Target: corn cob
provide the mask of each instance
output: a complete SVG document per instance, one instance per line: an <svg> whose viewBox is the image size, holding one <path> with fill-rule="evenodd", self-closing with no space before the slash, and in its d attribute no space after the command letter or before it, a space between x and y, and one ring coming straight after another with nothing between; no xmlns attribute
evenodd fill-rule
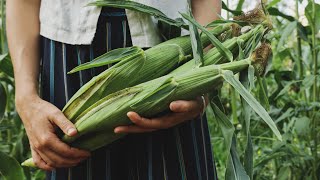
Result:
<svg viewBox="0 0 320 180"><path fill-rule="evenodd" d="M96 102L107 95L124 88L159 77L168 73L178 66L188 60L186 55L191 54L192 50L189 36L184 36L167 41L145 51L141 50L131 56L127 56L126 58L107 70L95 77L81 88L68 102L62 111L69 120L74 121L79 114ZM230 23L226 23L211 30L214 35L218 35L236 26ZM209 42L207 36L203 35L201 39L204 46L208 46Z"/></svg>

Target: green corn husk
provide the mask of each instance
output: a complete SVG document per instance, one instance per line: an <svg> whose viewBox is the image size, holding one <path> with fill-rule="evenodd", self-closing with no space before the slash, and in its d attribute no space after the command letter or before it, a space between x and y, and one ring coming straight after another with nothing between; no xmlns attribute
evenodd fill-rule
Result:
<svg viewBox="0 0 320 180"><path fill-rule="evenodd" d="M229 70L235 73L239 72L251 65L255 66L256 75L262 75L267 64L271 51L270 45L263 43L252 54L248 59L217 65L212 65L204 67L192 69L187 72L174 75L170 74L138 85L133 87L122 90L109 95L92 106L82 113L75 124L79 135L72 137L64 135L63 140L75 147L89 150L93 150L110 143L123 136L112 132L116 127L130 124L131 122L126 115L127 112L134 111L145 117L151 117L168 109L170 102L180 99L191 99L200 94L206 93L217 87L222 83L221 72L225 70Z"/></svg>
<svg viewBox="0 0 320 180"><path fill-rule="evenodd" d="M221 75L221 69L230 70L237 72L250 66L250 60L243 60L224 64L222 65L213 65L195 69L192 70L179 76L168 75L140 84L136 86L113 93L100 100L89 108L79 116L75 124L78 131L77 136L73 137L64 136L62 140L74 147L92 151L112 142L124 136L126 134L114 134L114 128L121 125L127 125L131 122L126 115L127 112L134 111L146 117L151 117L151 116L167 109L170 102L179 99L190 99L200 94L208 92L222 82ZM22 165L27 166L34 167L32 158L25 161Z"/></svg>
<svg viewBox="0 0 320 180"><path fill-rule="evenodd" d="M187 57L192 51L190 39L187 35L182 37L176 38L167 41L145 51L141 50L132 55L126 56L126 58L107 70L95 77L83 86L68 102L63 109L65 116L72 121L74 121L78 115L93 104L107 95L124 88L162 76L168 73L189 59ZM234 27L233 23L226 23L211 30L211 34L218 35ZM204 34L201 38L204 47L205 46L209 45L209 40Z"/></svg>
<svg viewBox="0 0 320 180"><path fill-rule="evenodd" d="M30 158L26 160L22 163L20 164L23 166L36 168L37 167L33 161L33 158Z"/></svg>
<svg viewBox="0 0 320 180"><path fill-rule="evenodd" d="M73 137L63 136L62 140L72 146L91 151L110 143L124 136L126 134L114 134L114 128L119 126L132 124L126 115L127 112L134 111L145 117L151 117L167 110L171 101L182 99L192 99L200 94L206 93L217 87L223 82L222 73L225 70L229 70L235 73L239 72L245 69L250 65L254 66L260 75L266 65L271 48L267 45L262 51L260 47L250 58L243 60L235 61L219 65L212 65L199 68L195 68L183 73L174 75L170 74L141 84L115 92L107 96L96 103L89 108L79 116L75 124L78 131L77 135ZM28 159L24 165L33 165L31 159ZM268 54L262 52L268 51Z"/></svg>
<svg viewBox="0 0 320 180"><path fill-rule="evenodd" d="M78 132L77 136L72 137L64 136L62 140L76 147L89 150L93 150L112 142L117 139L124 135L118 135L113 133L114 128L123 125L129 125L131 122L126 115L127 112L134 111L146 117L151 117L165 110L169 107L169 103L175 100L182 99L191 99L200 94L207 93L222 82L221 70L230 70L236 73L246 68L251 64L251 60L247 59L246 60L236 61L220 65L213 65L194 69L181 75L167 75L145 83L113 93L93 105L93 107L88 109L85 113L81 114L75 124L77 128ZM95 139L93 144L92 138Z"/></svg>

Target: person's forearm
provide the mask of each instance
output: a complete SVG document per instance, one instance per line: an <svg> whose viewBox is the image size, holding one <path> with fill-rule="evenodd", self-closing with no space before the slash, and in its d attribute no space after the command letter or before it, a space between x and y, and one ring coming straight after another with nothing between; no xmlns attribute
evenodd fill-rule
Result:
<svg viewBox="0 0 320 180"><path fill-rule="evenodd" d="M15 81L16 91L16 102L22 99L27 96L37 95L38 91L39 62L39 22L39 18L40 0L12 0L8 1L7 0L6 11L7 12L6 19L7 34L10 53L14 68Z"/></svg>
<svg viewBox="0 0 320 180"><path fill-rule="evenodd" d="M192 2L192 8L193 14L195 18L201 25L205 25L213 21L214 20L219 19L219 16L221 12L221 0L191 0Z"/></svg>

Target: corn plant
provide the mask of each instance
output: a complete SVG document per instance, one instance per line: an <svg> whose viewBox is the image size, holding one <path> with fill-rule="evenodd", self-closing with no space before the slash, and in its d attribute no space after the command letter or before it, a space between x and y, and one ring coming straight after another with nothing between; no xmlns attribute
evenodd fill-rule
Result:
<svg viewBox="0 0 320 180"><path fill-rule="evenodd" d="M305 11L309 25L301 24L301 10L298 14L298 9L301 5L301 1L270 1L269 4L264 4L267 12L272 16L273 25L272 36L266 37L272 42L273 56L272 66L270 66L262 78L257 78L257 86L252 86L248 75L240 73L239 80L247 84L247 86L269 112L283 135L284 140L280 142L273 137L271 131L266 131L264 126L259 125L259 118L251 113L250 118L247 106L242 100L237 93L234 93L235 97L235 102L230 102L229 100L233 93L231 88L227 86L224 87L224 91L218 91L219 98L215 97L215 106L212 107L218 115L217 106L223 112L228 114L232 112L232 116L222 116L220 119L224 118L228 120L232 119L232 123L228 125L213 121L211 128L215 135L218 129L213 126L223 124L224 133L232 131L236 134L235 138L230 137L231 141L236 147L235 149L239 154L238 158L244 170L248 173L252 168L251 175L251 179L318 179L319 175L319 170L318 155L319 151L318 138L319 123L317 123L319 107L319 99L314 98L315 87L319 88L319 81L314 76L318 77L319 69L318 65L315 61L319 53L319 44L319 37L315 36L313 32L319 32L319 29L311 30L319 23L318 13L314 14L317 10L318 4L313 1L305 1L307 5ZM228 160L228 156L220 152L222 148L220 137L215 136L213 142L213 146L223 160L218 159L219 177L224 177L223 172L232 166L223 167L223 163ZM280 10L276 7L282 4L294 5L296 14L288 15L286 11ZM229 6L230 14L242 15L242 11L232 10ZM218 119L218 117L212 115L213 109L211 113L207 113L210 120ZM255 128L248 131L247 126L248 122ZM224 175L228 180L231 171ZM247 139L250 134L251 140ZM240 172L239 177L244 174ZM237 114L235 119L233 114Z"/></svg>

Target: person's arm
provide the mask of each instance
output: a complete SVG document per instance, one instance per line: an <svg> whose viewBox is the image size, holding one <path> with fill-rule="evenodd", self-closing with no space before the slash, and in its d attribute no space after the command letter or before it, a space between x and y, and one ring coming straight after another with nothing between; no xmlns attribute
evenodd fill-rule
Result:
<svg viewBox="0 0 320 180"><path fill-rule="evenodd" d="M192 12L195 19L202 25L206 25L214 20L220 19L219 18L220 13L221 15L221 7L222 5L221 0L192 0Z"/></svg>
<svg viewBox="0 0 320 180"><path fill-rule="evenodd" d="M128 112L127 116L135 124L128 126L120 126L113 130L117 133L140 133L149 132L161 129L166 129L196 117L203 111L204 105L201 98L198 98L198 100L194 100L188 101L183 100L175 101L170 104L170 110L173 112L160 117L150 119L142 117L135 112ZM193 14L195 18L201 25L205 25L218 18L221 11L221 0L192 0L192 8Z"/></svg>
<svg viewBox="0 0 320 180"><path fill-rule="evenodd" d="M55 127L57 126L65 133L72 136L76 134L77 132L74 126L63 114L60 110L51 104L41 99L38 94L38 85L40 53L39 48L40 41L39 28L40 24L39 22L40 0L9 0L6 5L7 19L7 34L10 53L14 67L15 85L15 99L17 111L23 122L29 139L32 155L36 165L40 168L48 170L58 167L74 166L82 160L90 155L88 152L73 148L61 142L55 133Z"/></svg>

